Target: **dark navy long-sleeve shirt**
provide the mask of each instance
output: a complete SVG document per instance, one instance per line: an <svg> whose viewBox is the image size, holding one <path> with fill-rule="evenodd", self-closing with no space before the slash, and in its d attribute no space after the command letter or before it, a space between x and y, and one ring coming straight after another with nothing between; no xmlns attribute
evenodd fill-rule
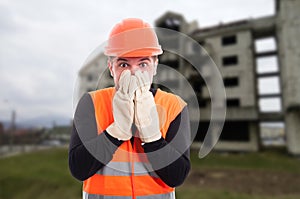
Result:
<svg viewBox="0 0 300 199"><path fill-rule="evenodd" d="M176 187L183 183L189 172L190 168L190 158L189 160L190 153L189 149L190 141L190 132L189 119L187 107L184 107L182 111L177 116L170 124L165 138L150 143L146 143L143 145L144 151L147 155L148 159L156 173L165 183L171 187ZM88 141L84 145L78 131L81 130L80 126L73 124L69 149L69 167L73 176L79 180L83 181L94 175L97 171L106 165L112 158L114 153L123 142L111 136L105 131L99 134L97 132L95 114L89 114L84 124L92 127L87 131ZM92 100L89 94L85 94L77 105L84 104L84 111L87 114L94 111L94 108ZM93 144L97 143L97 150L101 155L101 162L98 158L93 156L85 146L87 144L93 145ZM160 153L149 153L161 149L162 149ZM155 90L151 90L154 96L156 92ZM132 136L131 143L135 142Z"/></svg>

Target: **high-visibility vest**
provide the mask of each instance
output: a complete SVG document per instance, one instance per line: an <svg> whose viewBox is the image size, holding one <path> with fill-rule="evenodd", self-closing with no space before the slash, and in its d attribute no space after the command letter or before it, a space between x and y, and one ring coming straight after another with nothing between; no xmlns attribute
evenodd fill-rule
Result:
<svg viewBox="0 0 300 199"><path fill-rule="evenodd" d="M116 150L111 161L107 165L103 167L95 174L83 182L83 198L94 199L109 199L122 198L129 199L136 198L140 199L161 198L168 199L175 198L175 189L164 183L156 174L153 170L141 145L141 141L138 137L134 137L134 147L130 140L123 142L120 147ZM165 138L168 128L170 124L182 110L186 104L181 98L173 94L162 91L158 89L154 97L159 117L160 125L160 130L163 138ZM115 91L113 87L95 91L89 93L94 104L98 134L104 131L108 126L114 122L112 110L112 101Z"/></svg>

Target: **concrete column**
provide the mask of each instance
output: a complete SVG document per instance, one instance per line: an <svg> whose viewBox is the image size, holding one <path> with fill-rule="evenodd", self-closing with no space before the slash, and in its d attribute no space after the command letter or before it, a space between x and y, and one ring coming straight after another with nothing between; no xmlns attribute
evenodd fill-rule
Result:
<svg viewBox="0 0 300 199"><path fill-rule="evenodd" d="M259 139L260 141L259 134L259 124L256 120L256 122L249 122L249 126L248 129L249 127L250 145L252 147L250 147L252 151L259 151L260 147L260 143Z"/></svg>
<svg viewBox="0 0 300 199"><path fill-rule="evenodd" d="M278 46L279 50L279 58L281 74L281 84L283 99L283 110L285 114L286 131L287 139L287 148L289 152L294 155L300 155L300 94L300 41L299 37L300 33L300 1L296 0L278 0L277 27Z"/></svg>
<svg viewBox="0 0 300 199"><path fill-rule="evenodd" d="M290 111L286 113L285 117L287 136L287 148L288 150L291 154L299 156L300 154L300 116L300 112L299 110L297 111Z"/></svg>

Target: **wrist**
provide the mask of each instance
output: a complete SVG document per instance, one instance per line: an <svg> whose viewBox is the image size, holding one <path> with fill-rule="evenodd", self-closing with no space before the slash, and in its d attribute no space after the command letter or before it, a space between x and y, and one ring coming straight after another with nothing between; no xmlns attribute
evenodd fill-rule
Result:
<svg viewBox="0 0 300 199"><path fill-rule="evenodd" d="M157 133L156 133L150 136L146 137L141 137L142 142L145 143L149 143L157 141L161 139L162 137L162 136L160 132L159 132Z"/></svg>
<svg viewBox="0 0 300 199"><path fill-rule="evenodd" d="M123 141L118 139L112 136L105 130L104 133L108 140L114 144L114 145L119 146L125 141Z"/></svg>
<svg viewBox="0 0 300 199"><path fill-rule="evenodd" d="M124 141L129 140L132 136L131 132L130 131L126 132L122 132L122 130L114 123L111 124L111 125L107 127L106 131L108 134L114 138L118 139L120 141Z"/></svg>

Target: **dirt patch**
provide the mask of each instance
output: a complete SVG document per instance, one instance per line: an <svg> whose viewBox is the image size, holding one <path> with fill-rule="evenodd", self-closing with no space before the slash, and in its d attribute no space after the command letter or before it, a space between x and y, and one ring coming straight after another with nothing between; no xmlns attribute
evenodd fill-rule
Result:
<svg viewBox="0 0 300 199"><path fill-rule="evenodd" d="M294 174L282 172L271 171L249 170L242 170L220 169L205 169L200 171L196 170L192 170L183 186L196 186L200 188L204 188L225 190L235 192L251 194L274 195L281 195L300 194L300 174Z"/></svg>

